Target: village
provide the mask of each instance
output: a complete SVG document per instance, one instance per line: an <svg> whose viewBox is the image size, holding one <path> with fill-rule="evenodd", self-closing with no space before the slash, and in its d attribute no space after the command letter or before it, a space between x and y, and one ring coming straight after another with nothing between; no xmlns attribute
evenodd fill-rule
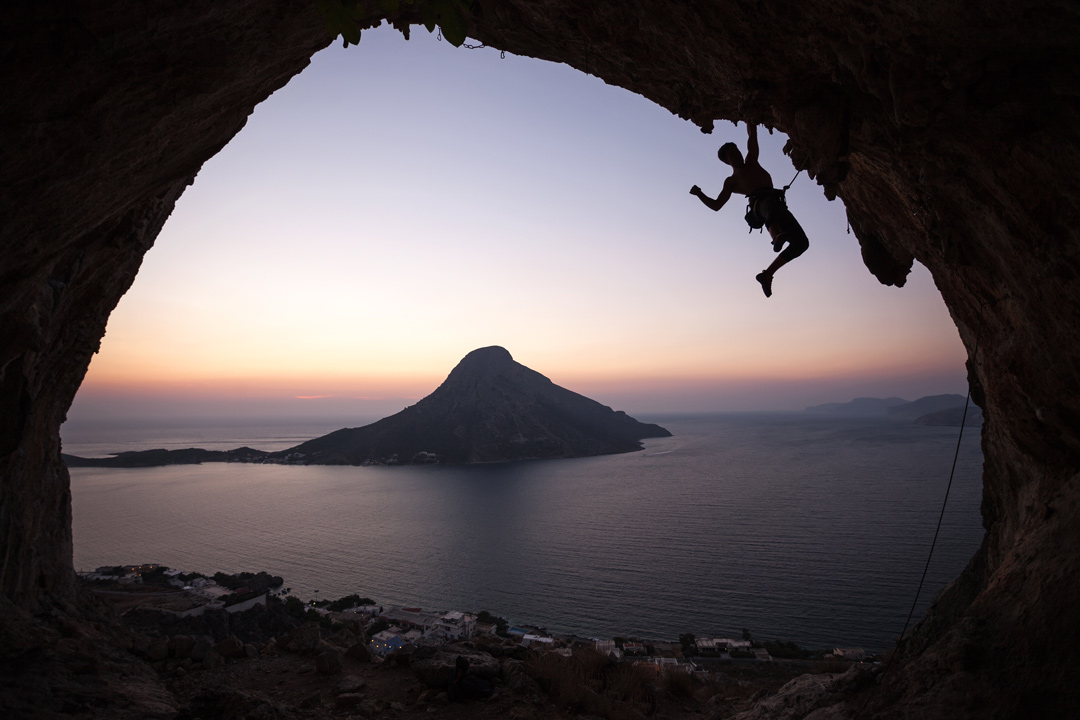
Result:
<svg viewBox="0 0 1080 720"><path fill-rule="evenodd" d="M327 624L337 623L363 630L371 656L392 662L422 647L437 647L462 641L495 640L510 641L524 648L570 657L574 651L589 648L615 661L661 672L704 673L723 664L816 661L862 662L874 659L861 648L834 648L824 651L808 651L788 642L755 642L746 629L740 638L683 634L675 642L616 637L608 640L550 633L542 627L512 624L488 612L432 611L414 607L384 607L357 595L335 601L322 600L303 603L291 595L282 578L262 573L216 574L212 577L153 564L98 567L95 571L79 573L84 581L114 588L97 590L111 597L120 613L135 609L156 611L175 618L197 617L209 612L242 613L269 603L282 602L294 611Z"/></svg>

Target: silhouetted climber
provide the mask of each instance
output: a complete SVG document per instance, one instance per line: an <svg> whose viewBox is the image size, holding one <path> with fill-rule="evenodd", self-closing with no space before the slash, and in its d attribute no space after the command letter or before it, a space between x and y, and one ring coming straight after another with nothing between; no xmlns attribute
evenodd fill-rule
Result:
<svg viewBox="0 0 1080 720"><path fill-rule="evenodd" d="M810 245L807 236L787 207L783 190L775 190L770 174L758 164L759 148L757 137L757 126L747 123L748 136L747 153L745 160L736 145L731 142L723 144L718 151L718 159L734 168L731 176L725 180L722 191L716 199L706 196L696 184L691 188L690 193L698 197L706 206L715 211L720 210L735 192L748 196L748 207L745 219L752 229L767 227L772 238L773 251L781 254L767 268L756 276L766 296L771 297L773 276L778 269L805 252Z"/></svg>

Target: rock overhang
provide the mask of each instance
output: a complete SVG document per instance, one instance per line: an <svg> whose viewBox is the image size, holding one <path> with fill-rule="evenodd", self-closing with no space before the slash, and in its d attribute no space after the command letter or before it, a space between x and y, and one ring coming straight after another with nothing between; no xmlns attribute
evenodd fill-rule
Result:
<svg viewBox="0 0 1080 720"><path fill-rule="evenodd" d="M966 345L974 393L984 410L986 543L967 571L940 599L904 651L906 662L886 698L895 704L959 704L962 694L998 697L1006 709L1039 687L1049 703L1075 700L1076 663L1049 671L1044 657L1065 657L1061 630L1077 624L1078 590L1068 579L1080 566L1075 529L1080 463L1080 311L1078 223L1080 216L1080 103L1076 15L1065 2L920 3L815 2L774 4L480 0L469 18L469 35L496 48L571 65L637 93L708 130L717 118L761 123L788 133L791 160L817 180L826 196L842 198L868 268L885 284L902 285L914 259L929 267ZM254 106L297 72L331 39L313 2L198 1L167 7L120 2L85 5L16 2L6 7L0 87L9 100L1 111L0 209L0 533L5 542L0 593L24 608L71 596L70 494L59 454L58 428L115 307L180 194L203 164L240 130ZM956 668L918 697L911 688L960 641L985 658L978 673ZM1024 688L1006 670L1009 642L1025 648ZM401 27L421 20L417 5L404 2L391 20ZM971 627L993 628L994 640ZM1026 609L1018 619L1009 603Z"/></svg>

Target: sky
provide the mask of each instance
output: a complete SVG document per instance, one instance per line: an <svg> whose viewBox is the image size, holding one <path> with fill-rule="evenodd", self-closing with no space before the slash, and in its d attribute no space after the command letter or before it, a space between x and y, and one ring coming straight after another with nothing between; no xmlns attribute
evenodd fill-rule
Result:
<svg viewBox="0 0 1080 720"><path fill-rule="evenodd" d="M256 108L243 131L203 167L151 249L135 282L114 313L69 417L79 419L167 416L346 416L376 420L432 392L463 356L479 346L502 345L519 361L564 386L631 414L793 409L865 395L915 397L964 390L964 350L932 279L918 264L903 289L883 287L866 271L840 201L830 202L804 173L788 192L788 204L812 240L809 252L777 273L773 297L767 300L753 277L774 259L767 234L747 233L741 196L715 214L687 192L694 183L716 197L730 169L715 158L718 146L730 139L745 147L746 127L720 121L711 136L643 98L568 67L490 50L456 48L417 27L409 41L387 26L364 34L358 47L333 46L314 56L310 67ZM786 138L761 131L761 163L782 187L796 172L781 150Z"/></svg>

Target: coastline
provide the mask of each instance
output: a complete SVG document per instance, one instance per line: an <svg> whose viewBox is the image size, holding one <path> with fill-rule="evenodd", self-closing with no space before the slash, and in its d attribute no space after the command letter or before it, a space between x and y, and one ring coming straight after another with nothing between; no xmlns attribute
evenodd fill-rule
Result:
<svg viewBox="0 0 1080 720"><path fill-rule="evenodd" d="M878 662L881 658L858 648L806 649L789 640L755 641L750 629L743 628L737 637L723 636L701 637L681 632L676 640L628 635L609 638L554 632L535 624L509 620L487 610L426 610L422 608L384 605L355 593L344 598L299 600L285 584L285 579L262 571L231 574L216 572L211 576L152 563L103 566L79 573L80 580L94 593L113 604L122 615L133 612L159 614L177 621L217 612L233 614L282 606L291 617L328 626L341 624L362 632L374 654L382 656L406 646L438 646L457 641L473 641L483 636L496 637L528 647L551 650L561 647L591 647L615 661L646 661L662 666L681 659L693 665L721 665L740 662Z"/></svg>

